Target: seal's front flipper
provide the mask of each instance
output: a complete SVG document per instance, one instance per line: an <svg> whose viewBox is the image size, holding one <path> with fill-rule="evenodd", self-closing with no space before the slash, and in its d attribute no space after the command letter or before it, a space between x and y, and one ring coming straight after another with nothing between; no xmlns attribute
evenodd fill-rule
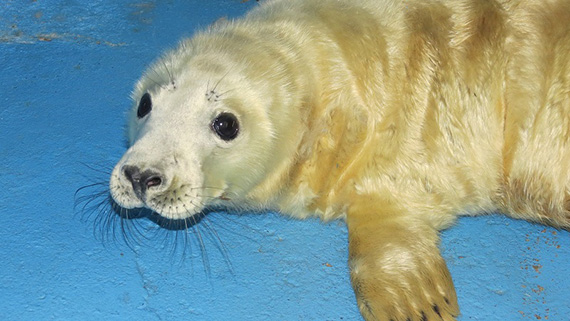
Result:
<svg viewBox="0 0 570 321"><path fill-rule="evenodd" d="M351 279L361 313L367 321L376 320L411 321L454 320L459 313L455 290L449 272L437 246L439 240L437 231L424 222L412 216L399 213L389 213L385 207L371 212L355 207L348 211L347 222L349 233L349 264L351 271Z"/></svg>

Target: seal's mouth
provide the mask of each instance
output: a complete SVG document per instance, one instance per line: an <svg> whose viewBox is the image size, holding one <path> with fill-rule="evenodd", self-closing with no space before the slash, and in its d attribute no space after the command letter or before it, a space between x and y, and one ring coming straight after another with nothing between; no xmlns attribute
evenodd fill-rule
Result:
<svg viewBox="0 0 570 321"><path fill-rule="evenodd" d="M220 208L205 208L201 211L186 217L173 217L165 215L146 205L142 207L130 208L129 209L121 207L111 196L110 198L111 206L115 215L125 220L131 220L146 219L154 223L161 228L174 231L181 230L188 230L198 224L210 213L220 210Z"/></svg>
<svg viewBox="0 0 570 321"><path fill-rule="evenodd" d="M142 212L144 212L144 218L148 219L163 229L175 231L182 230L187 230L200 223L206 216L211 211L204 211L183 219L175 219L166 217L154 211L145 208Z"/></svg>

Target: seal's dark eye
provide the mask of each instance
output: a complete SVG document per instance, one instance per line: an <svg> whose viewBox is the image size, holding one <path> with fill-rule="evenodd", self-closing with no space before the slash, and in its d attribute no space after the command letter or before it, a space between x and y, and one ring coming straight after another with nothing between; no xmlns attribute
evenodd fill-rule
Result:
<svg viewBox="0 0 570 321"><path fill-rule="evenodd" d="M236 116L230 113L221 113L214 119L211 125L212 128L219 137L224 140L228 141L232 140L237 137L239 130L239 124Z"/></svg>
<svg viewBox="0 0 570 321"><path fill-rule="evenodd" d="M145 117L148 113L149 114L152 109L152 102L151 97L149 93L145 93L140 100L138 107L137 114L138 119Z"/></svg>

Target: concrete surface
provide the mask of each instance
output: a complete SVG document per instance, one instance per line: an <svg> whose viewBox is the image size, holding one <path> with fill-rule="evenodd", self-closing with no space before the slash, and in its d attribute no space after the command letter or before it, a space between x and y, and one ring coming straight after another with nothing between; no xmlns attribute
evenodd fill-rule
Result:
<svg viewBox="0 0 570 321"><path fill-rule="evenodd" d="M55 1L0 1L0 213L0 320L360 320L349 281L347 266L347 233L342 221L324 225L317 220L295 221L272 214L236 216L230 213L214 213L188 233L158 229L151 221L139 220L127 227L142 229L150 238L126 245L117 221L103 222L94 228L95 218L74 214L74 194L77 188L92 183L106 183L107 174L125 149L123 126L131 88L145 66L163 50L173 46L182 37L222 17L235 17L258 3L254 1L227 0L211 1L92 1L59 0ZM497 216L461 218L456 226L443 233L442 250L454 278L462 311L461 320L570 320L570 234L566 232ZM92 195L103 188L97 185L79 195Z"/></svg>

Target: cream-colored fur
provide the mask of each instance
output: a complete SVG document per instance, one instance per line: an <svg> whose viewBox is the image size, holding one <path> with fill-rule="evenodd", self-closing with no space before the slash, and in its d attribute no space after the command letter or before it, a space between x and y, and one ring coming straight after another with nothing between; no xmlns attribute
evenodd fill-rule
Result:
<svg viewBox="0 0 570 321"><path fill-rule="evenodd" d="M345 0L279 0L265 2L241 20L222 22L188 40L154 64L138 84L133 95L135 103L128 131L132 146L114 169L109 187L116 202L125 208L147 207L168 218L185 219L212 206L277 210L299 218L317 215L326 220L344 218L348 224L351 277L360 309L366 320L453 320L459 311L451 278L438 250L438 231L451 225L458 215L500 211L509 215L569 229L570 223L570 0ZM125 165L160 174L160 184L149 184L142 200L124 174ZM213 119L222 112L235 114L240 126L237 138L227 141L219 138L210 127ZM137 106L144 92L152 96L153 110L141 120L136 116Z"/></svg>

